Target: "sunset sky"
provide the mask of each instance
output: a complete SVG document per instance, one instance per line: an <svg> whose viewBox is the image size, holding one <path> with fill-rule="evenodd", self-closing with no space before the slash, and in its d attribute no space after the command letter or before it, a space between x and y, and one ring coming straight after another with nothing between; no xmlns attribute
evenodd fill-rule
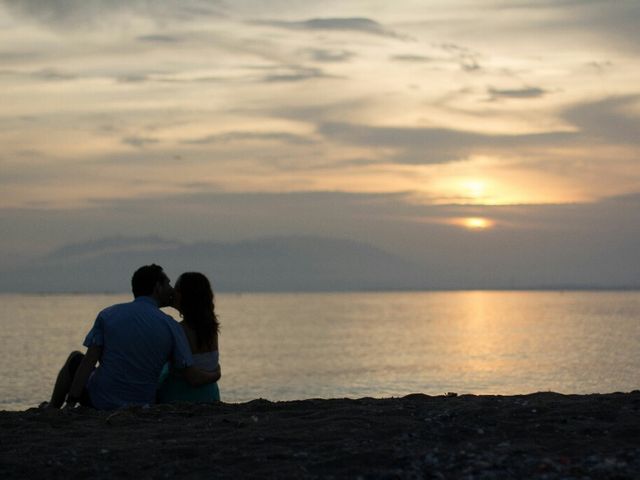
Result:
<svg viewBox="0 0 640 480"><path fill-rule="evenodd" d="M640 64L640 2L633 0L451 0L342 1L68 0L4 0L0 6L0 261L8 267L62 245L117 235L134 236L153 234L182 241L233 241L276 235L314 235L359 240L437 269L493 269L500 278L512 279L526 270L530 282L589 283L603 285L640 284Z"/></svg>

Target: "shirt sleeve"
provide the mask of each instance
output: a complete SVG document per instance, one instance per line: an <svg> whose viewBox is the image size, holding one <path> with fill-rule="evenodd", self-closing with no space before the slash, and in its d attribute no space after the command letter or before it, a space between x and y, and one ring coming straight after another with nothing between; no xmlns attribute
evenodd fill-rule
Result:
<svg viewBox="0 0 640 480"><path fill-rule="evenodd" d="M194 362L189 344L185 334L181 326L173 319L170 322L173 339L173 349L171 362L173 367L179 369L192 366Z"/></svg>
<svg viewBox="0 0 640 480"><path fill-rule="evenodd" d="M99 314L95 321L93 326L87 335L83 343L84 346L88 348L92 346L104 346L104 330L103 319Z"/></svg>

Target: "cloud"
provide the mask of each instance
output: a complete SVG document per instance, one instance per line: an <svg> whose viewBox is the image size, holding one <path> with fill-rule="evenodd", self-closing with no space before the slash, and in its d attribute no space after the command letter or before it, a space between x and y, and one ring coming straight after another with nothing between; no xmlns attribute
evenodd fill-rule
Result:
<svg viewBox="0 0 640 480"><path fill-rule="evenodd" d="M371 108L375 100L366 95L362 95L343 99L330 101L308 102L302 104L290 105L286 105L282 104L274 105L259 111L260 115L266 115L272 117L298 121L309 124L317 125L325 121L330 121L333 119L345 119L352 118L354 114L358 114Z"/></svg>
<svg viewBox="0 0 640 480"><path fill-rule="evenodd" d="M160 141L159 139L148 137L130 136L122 139L122 143L134 147L139 148L143 148L147 146L159 143Z"/></svg>
<svg viewBox="0 0 640 480"><path fill-rule="evenodd" d="M146 71L117 72L109 73L104 72L96 73L74 73L53 68L46 68L37 70L26 71L16 70L0 70L0 77L15 77L23 79L56 82L83 79L90 79L105 78L122 84L149 83L173 83L177 84L204 83L218 83L227 81L234 82L238 81L239 77L191 76L181 76L182 72L159 71L155 69L150 69ZM301 80L308 78L336 78L317 69L306 69L302 67L267 67L271 70L284 72L289 71L293 77L296 71ZM263 78L253 78L252 81L268 81Z"/></svg>
<svg viewBox="0 0 640 480"><path fill-rule="evenodd" d="M574 27L598 32L605 41L613 40L616 44L636 52L640 51L640 30L638 26L640 19L640 3L636 0L619 0L614 3L602 0L589 5L577 6L568 17L569 22L575 22ZM576 11L580 12L572 19L571 15Z"/></svg>
<svg viewBox="0 0 640 480"><path fill-rule="evenodd" d="M397 150L389 160L400 163L423 164L445 163L464 159L471 154L478 154L485 150L512 150L516 148L536 147L562 144L575 140L576 134L569 132L554 132L513 135L486 134L443 128L384 127L338 122L326 122L319 125L318 132L329 139L343 143L373 148L391 148Z"/></svg>
<svg viewBox="0 0 640 480"><path fill-rule="evenodd" d="M474 140L476 136L444 129L430 129L379 127L338 122L326 122L319 125L318 132L329 140L351 145L356 145L371 149L392 148L396 151L388 156L393 156L389 160L400 163L422 163L431 164L452 162L460 159L464 151L476 143Z"/></svg>
<svg viewBox="0 0 640 480"><path fill-rule="evenodd" d="M131 74L120 75L116 77L116 81L120 83L142 83L147 82L152 80L150 76L146 74L131 73Z"/></svg>
<svg viewBox="0 0 640 480"><path fill-rule="evenodd" d="M80 76L74 73L67 72L52 68L44 68L44 69L28 71L10 70L0 70L0 76L15 77L45 81L55 81L53 82L74 80L80 78Z"/></svg>
<svg viewBox="0 0 640 480"><path fill-rule="evenodd" d="M419 55L405 54L403 55L395 55L390 57L392 61L404 62L413 63L423 63L432 62L434 59L431 57Z"/></svg>
<svg viewBox="0 0 640 480"><path fill-rule="evenodd" d="M168 20L183 21L205 16L219 16L224 15L224 2L217 0L165 0L161 2L145 0L0 0L0 3L10 11L53 28L79 28L86 29L113 22L118 16L129 14L135 14L142 17L155 19L159 21Z"/></svg>
<svg viewBox="0 0 640 480"><path fill-rule="evenodd" d="M142 42L157 43L178 43L182 41L179 37L167 35L157 34L155 35L146 35L137 37L137 40Z"/></svg>
<svg viewBox="0 0 640 480"><path fill-rule="evenodd" d="M279 28L294 30L321 31L344 31L362 33L394 38L405 38L375 21L367 18L357 17L351 18L317 18L301 21L256 21L252 23L262 25L266 25Z"/></svg>
<svg viewBox="0 0 640 480"><path fill-rule="evenodd" d="M481 55L478 53L466 47L451 43L443 43L436 46L450 54L453 58L460 66L463 71L470 72L481 70L482 68L479 62Z"/></svg>
<svg viewBox="0 0 640 480"><path fill-rule="evenodd" d="M350 60L356 56L356 53L346 50L339 50L317 49L309 49L304 52L310 57L312 61L323 63L339 63L346 62Z"/></svg>
<svg viewBox="0 0 640 480"><path fill-rule="evenodd" d="M117 74L109 78L113 79L117 83L131 84L140 83L153 83L176 84L209 83L238 82L238 78L227 77L203 76L181 77L171 73L163 72L151 71L147 73L135 73Z"/></svg>
<svg viewBox="0 0 640 480"><path fill-rule="evenodd" d="M606 60L604 61L597 61L587 62L586 66L594 70L599 73L602 73L609 70L613 67L613 62Z"/></svg>
<svg viewBox="0 0 640 480"><path fill-rule="evenodd" d="M587 32L591 35L597 35L603 43L617 45L636 52L640 49L640 30L638 26L640 19L640 3L636 0L566 0L562 1L558 0L524 0L520 1L499 2L493 7L501 10L516 9L545 10L545 17L540 17L539 13L534 11L534 17L543 18L532 23L539 35L552 34L559 34L564 38L575 33L583 33Z"/></svg>
<svg viewBox="0 0 640 480"><path fill-rule="evenodd" d="M569 108L562 114L564 118L579 128L592 139L617 143L640 145L640 107L640 94L632 95L608 97L597 101L580 103ZM635 114L631 112L631 107L636 106Z"/></svg>
<svg viewBox="0 0 640 480"><path fill-rule="evenodd" d="M204 137L187 140L184 140L180 143L190 145L202 145L218 143L226 143L236 141L277 141L290 144L299 145L306 145L316 143L310 138L305 136L283 132L242 132L238 131L211 135Z"/></svg>
<svg viewBox="0 0 640 480"><path fill-rule="evenodd" d="M523 99L539 98L548 93L546 90L536 87L530 87L518 89L498 89L491 87L487 90L491 100L497 100L502 98Z"/></svg>
<svg viewBox="0 0 640 480"><path fill-rule="evenodd" d="M265 83L281 83L298 82L315 79L328 78L338 78L338 77L326 74L322 69L312 67L296 66L288 66L284 67L268 67L275 71L264 76L259 80Z"/></svg>
<svg viewBox="0 0 640 480"><path fill-rule="evenodd" d="M21 63L25 63L40 60L45 57L44 52L36 50L23 49L19 49L15 51L11 51L5 50L0 51L0 62L3 64L11 63L12 64Z"/></svg>
<svg viewBox="0 0 640 480"><path fill-rule="evenodd" d="M434 164L451 162L465 159L472 155L486 154L525 155L528 150L552 149L562 147L586 148L597 144L640 145L640 95L629 95L579 103L565 109L559 116L574 127L573 131L565 130L517 134L493 134L445 128L425 127L387 127L345 122L321 121L317 123L317 132L328 140L378 151L384 150L387 156L386 161L411 164ZM316 113L316 118L328 118L321 110ZM527 98L524 93L516 91L517 98ZM633 104L638 104L637 113L633 111ZM593 153L586 158L595 158ZM312 111L306 117L311 117ZM508 95L515 95L510 91Z"/></svg>
<svg viewBox="0 0 640 480"><path fill-rule="evenodd" d="M50 69L43 69L32 73L31 76L38 79L52 81L60 81L73 80L79 77L77 75L64 72L54 69L48 68Z"/></svg>

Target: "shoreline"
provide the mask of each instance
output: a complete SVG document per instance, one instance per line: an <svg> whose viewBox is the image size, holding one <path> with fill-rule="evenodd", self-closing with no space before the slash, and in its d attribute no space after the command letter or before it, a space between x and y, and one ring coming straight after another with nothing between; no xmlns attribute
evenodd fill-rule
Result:
<svg viewBox="0 0 640 480"><path fill-rule="evenodd" d="M566 286L535 286L513 287L509 286L497 287L476 287L408 288L383 288L377 289L373 288L334 289L318 289L296 290L289 289L275 290L267 290L252 289L244 290L220 289L218 293L228 295L250 295L307 294L355 294L378 293L446 293L469 292L501 292L506 293L511 292L518 293L529 292L552 293L601 293L629 293L640 292L640 285L585 286L575 285ZM28 290L15 290L1 290L0 295L47 296L124 296L131 297L131 291L93 291L71 290Z"/></svg>
<svg viewBox="0 0 640 480"><path fill-rule="evenodd" d="M147 408L135 407L106 413L84 408L67 411L40 409L0 412L0 470L4 478L114 478L273 478L480 478L484 479L527 478L600 478L633 479L640 470L640 390L627 393L566 395L549 392L510 396L471 395L437 396L414 394L399 398L321 399L275 402L260 399L238 404L195 405L191 404L158 405Z"/></svg>

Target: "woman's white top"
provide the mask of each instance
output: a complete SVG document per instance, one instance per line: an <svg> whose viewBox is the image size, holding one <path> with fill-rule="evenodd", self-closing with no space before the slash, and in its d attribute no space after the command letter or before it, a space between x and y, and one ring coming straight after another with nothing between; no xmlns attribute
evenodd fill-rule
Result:
<svg viewBox="0 0 640 480"><path fill-rule="evenodd" d="M218 365L219 361L219 351L210 351L212 352L196 353L192 354L194 366L200 369L207 371L212 371L216 369Z"/></svg>

